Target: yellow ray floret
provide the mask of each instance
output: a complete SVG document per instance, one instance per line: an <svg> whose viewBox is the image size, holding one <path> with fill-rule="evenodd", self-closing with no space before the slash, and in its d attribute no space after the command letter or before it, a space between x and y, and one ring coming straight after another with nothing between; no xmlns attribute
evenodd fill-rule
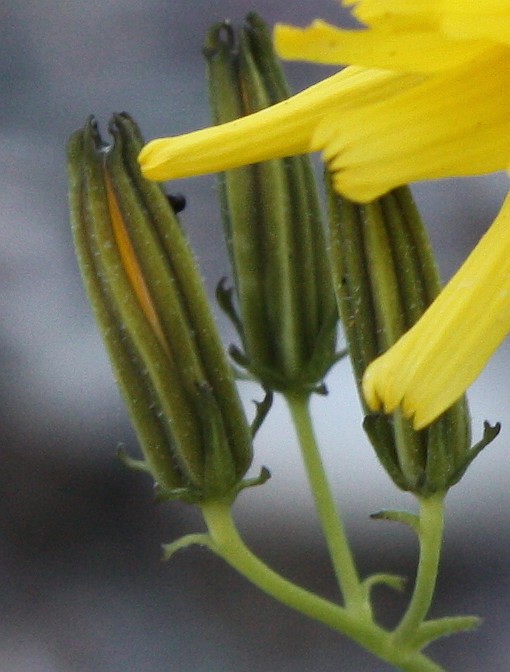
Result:
<svg viewBox="0 0 510 672"><path fill-rule="evenodd" d="M441 15L444 4L444 0L342 0L341 4L346 7L352 7L352 14L360 21L368 25L384 21L389 21L393 22L407 20L415 24L432 24L437 23L439 16Z"/></svg>
<svg viewBox="0 0 510 672"><path fill-rule="evenodd" d="M490 42L479 40L454 40L430 26L424 25L413 26L390 23L368 30L342 30L322 21L318 20L303 29L279 24L275 28L275 47L282 57L290 59L337 65L353 64L399 71L428 73L451 68L474 59L491 46Z"/></svg>
<svg viewBox="0 0 510 672"><path fill-rule="evenodd" d="M427 78L390 98L364 103L361 99L356 107L349 107L339 115L331 112L317 125L312 141L312 149L320 150L333 173L336 189L353 200L364 201L371 200L397 186L418 180L489 173L507 168L510 156L510 106L507 93L510 86L510 50L496 46L476 61Z"/></svg>
<svg viewBox="0 0 510 672"><path fill-rule="evenodd" d="M400 405L406 417L413 417L415 429L423 428L458 399L479 374L510 330L510 198L508 196L500 214L457 273L419 321L387 352L368 366L363 381L363 389L366 400L372 409L392 412Z"/></svg>
<svg viewBox="0 0 510 672"><path fill-rule="evenodd" d="M441 29L454 38L465 39L482 38L505 44L510 46L510 25L509 18L510 12L508 0L444 0L444 7L441 18Z"/></svg>
<svg viewBox="0 0 510 672"><path fill-rule="evenodd" d="M404 26L411 28L428 27L454 39L478 39L483 38L497 42L510 44L509 4L507 0L345 0L342 5L353 7L352 12L360 22L370 27L381 25Z"/></svg>
<svg viewBox="0 0 510 672"><path fill-rule="evenodd" d="M368 104L389 98L422 80L416 75L351 67L274 106L225 124L204 129L186 135L152 140L140 151L139 160L144 176L149 179L160 181L220 171L269 159L310 152L312 136L322 119L342 109L355 108L363 102Z"/></svg>

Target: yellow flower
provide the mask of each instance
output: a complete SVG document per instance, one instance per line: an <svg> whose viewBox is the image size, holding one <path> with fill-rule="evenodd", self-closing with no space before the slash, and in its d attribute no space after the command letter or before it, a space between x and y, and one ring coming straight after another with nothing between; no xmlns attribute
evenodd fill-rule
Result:
<svg viewBox="0 0 510 672"><path fill-rule="evenodd" d="M508 168L510 157L510 0L344 0L365 28L344 31L318 20L306 29L278 25L274 34L277 48L283 57L349 66L341 72L271 108L224 125L175 138L160 139L146 145L139 157L145 177L161 180L221 170L271 158L320 150L333 174L335 188L350 199L366 203L396 186L417 180L487 173ZM406 415L413 417L417 428L430 423L465 391L510 329L510 249L509 200L497 220L459 272L414 328L367 370L363 387L370 406L390 411L401 405Z"/></svg>

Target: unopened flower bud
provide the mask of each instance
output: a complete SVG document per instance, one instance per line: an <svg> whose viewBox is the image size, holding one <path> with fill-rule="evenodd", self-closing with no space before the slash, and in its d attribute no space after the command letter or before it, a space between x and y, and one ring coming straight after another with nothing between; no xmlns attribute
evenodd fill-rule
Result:
<svg viewBox="0 0 510 672"><path fill-rule="evenodd" d="M381 462L392 479L400 488L425 496L445 491L460 479L470 462L498 434L499 426L492 428L486 424L483 440L472 448L470 442L470 421L466 402L463 397L426 429L414 430L412 420L405 417L400 409L394 409L392 415L371 413L362 393L362 378L369 364L394 344L420 317L440 291L439 277L428 238L408 188L402 187L375 201L362 205L352 203L330 191L330 225L333 274L340 313L362 402L366 413L364 427Z"/></svg>
<svg viewBox="0 0 510 672"><path fill-rule="evenodd" d="M233 268L235 298L221 285L219 289L219 300L232 318L238 330L244 352L236 348L231 350L234 359L267 389L305 394L319 387L327 371L335 361L337 314L315 182L309 158L300 156L284 159L277 159L227 171L220 176L220 190L227 243ZM289 94L280 66L273 51L270 35L261 20L250 14L237 39L229 23L219 24L210 31L204 50L208 68L211 105L215 122L222 123L248 115L285 99Z"/></svg>
<svg viewBox="0 0 510 672"><path fill-rule="evenodd" d="M136 159L142 143L137 127L126 114L113 116L110 129L114 141L109 147L103 143L93 119L71 137L68 145L71 217L77 254L84 282L121 391L144 453L146 466L157 482L161 496L195 502L235 495L252 460L251 435L193 257L170 203L159 186L142 178Z"/></svg>

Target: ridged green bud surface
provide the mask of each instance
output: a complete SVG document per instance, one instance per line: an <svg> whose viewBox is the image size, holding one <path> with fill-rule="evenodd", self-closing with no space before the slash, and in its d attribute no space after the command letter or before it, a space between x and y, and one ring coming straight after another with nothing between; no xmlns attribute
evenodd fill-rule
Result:
<svg viewBox="0 0 510 672"><path fill-rule="evenodd" d="M71 217L77 255L85 285L120 388L144 453L146 469L155 477L161 497L194 502L234 496L252 460L251 435L224 350L211 315L205 292L189 246L167 198L159 186L142 178L136 159L142 143L138 128L127 115L114 115L110 125L113 142L107 146L102 140L92 119L70 138L68 149Z"/></svg>
<svg viewBox="0 0 510 672"><path fill-rule="evenodd" d="M444 491L460 479L469 464L485 445L491 441L500 429L486 426L483 440L472 448L470 442L470 421L465 398L459 401L425 429L416 431L400 411L387 415L370 413L361 395L361 382L366 367L390 347L415 323L438 294L441 287L438 272L426 231L407 187L402 187L369 204L355 204L339 196L330 188L330 238L333 275L340 314L361 399L366 413L364 427L381 462L398 487L426 497Z"/></svg>
<svg viewBox="0 0 510 672"><path fill-rule="evenodd" d="M226 238L234 274L235 298L220 285L219 298L236 325L244 352L232 348L233 358L267 389L295 393L309 392L319 387L325 374L335 361L337 314L315 181L308 157L273 160L227 171L219 178ZM207 62L213 116L216 123L227 122L260 110L287 98L289 93L266 27L258 17L249 15L237 38L229 23L219 24L210 31L204 50Z"/></svg>

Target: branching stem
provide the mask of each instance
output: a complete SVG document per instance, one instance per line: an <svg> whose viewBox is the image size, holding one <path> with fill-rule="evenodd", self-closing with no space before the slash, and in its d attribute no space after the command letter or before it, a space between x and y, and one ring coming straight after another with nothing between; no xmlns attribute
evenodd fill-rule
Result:
<svg viewBox="0 0 510 672"><path fill-rule="evenodd" d="M369 615L356 613L316 595L286 579L270 568L247 547L241 538L233 520L229 503L221 502L207 502L201 506L211 540L209 547L240 573L256 586L282 603L310 617L351 638L373 654L404 672L444 672L443 668L433 662L422 653L405 650L394 644L391 634L376 624Z"/></svg>
<svg viewBox="0 0 510 672"><path fill-rule="evenodd" d="M400 623L394 632L393 637L396 644L402 646L411 641L426 617L430 607L434 593L437 579L444 526L444 493L433 497L420 499L419 533L420 555L413 595L408 608Z"/></svg>

